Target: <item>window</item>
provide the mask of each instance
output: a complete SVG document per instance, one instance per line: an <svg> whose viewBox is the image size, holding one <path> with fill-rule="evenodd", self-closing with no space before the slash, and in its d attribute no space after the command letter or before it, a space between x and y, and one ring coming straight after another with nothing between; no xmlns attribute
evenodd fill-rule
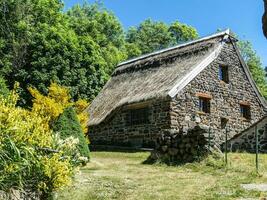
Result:
<svg viewBox="0 0 267 200"><path fill-rule="evenodd" d="M226 127L229 119L224 117L221 117L221 129L227 128Z"/></svg>
<svg viewBox="0 0 267 200"><path fill-rule="evenodd" d="M250 106L248 105L240 104L240 110L241 116L247 119L250 119L251 117Z"/></svg>
<svg viewBox="0 0 267 200"><path fill-rule="evenodd" d="M228 68L229 67L220 65L219 68L219 78L220 80L226 82L224 83L228 83L229 82L228 69Z"/></svg>
<svg viewBox="0 0 267 200"><path fill-rule="evenodd" d="M210 113L210 99L202 97L199 97L199 110L202 112L206 113Z"/></svg>
<svg viewBox="0 0 267 200"><path fill-rule="evenodd" d="M148 108L141 108L137 109L133 109L129 110L128 126L129 125L134 125L145 124L149 122L149 118L147 117L149 117Z"/></svg>

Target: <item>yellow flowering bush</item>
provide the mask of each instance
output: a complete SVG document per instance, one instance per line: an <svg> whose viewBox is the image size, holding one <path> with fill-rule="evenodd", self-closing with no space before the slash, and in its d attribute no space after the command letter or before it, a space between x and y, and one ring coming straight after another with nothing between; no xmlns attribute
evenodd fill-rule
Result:
<svg viewBox="0 0 267 200"><path fill-rule="evenodd" d="M49 117L49 122L53 122L64 110L64 109L72 104L68 101L70 101L70 97L67 89L59 86L55 83L51 83L50 87L48 89L48 95L46 96L41 94L37 89L33 88L30 87L29 90L32 96L34 97L33 102L32 111L44 117Z"/></svg>
<svg viewBox="0 0 267 200"><path fill-rule="evenodd" d="M60 189L63 185L69 185L71 182L71 178L70 174L72 173L72 167L71 163L69 159L63 160L61 158L61 153L56 153L51 156L44 156L40 159L40 163L43 167L43 171L46 178L46 179L42 184L42 185L46 190L51 191Z"/></svg>
<svg viewBox="0 0 267 200"><path fill-rule="evenodd" d="M50 128L49 122L60 113L64 106L59 107L55 112L52 105L60 104L54 99L61 99L61 103L68 104L69 98L67 95L64 97L59 97L55 91L58 87L53 85L50 89L50 96L51 101L42 97L36 90L32 90L37 97L32 110L28 110L15 106L18 99L17 93L13 91L6 97L0 96L0 190L8 191L12 188L35 191L41 192L43 199L49 199L52 192L61 188L71 183L73 172L75 166L73 161L74 157L69 153L77 152L76 147L76 142L72 142L72 138L67 138L66 141L56 137ZM60 92L66 94L66 92L63 88ZM47 106L45 109L37 106Z"/></svg>
<svg viewBox="0 0 267 200"><path fill-rule="evenodd" d="M87 130L88 114L84 111L89 104L86 100L80 99L76 102L72 102L71 99L68 88L61 86L56 83L51 83L51 84L48 88L48 94L46 95L41 94L37 89L33 88L30 87L29 90L34 99L33 100L33 104L32 111L35 113L44 117L49 117L49 124L51 125L67 107L73 106L74 107L81 125L84 133L86 134Z"/></svg>
<svg viewBox="0 0 267 200"><path fill-rule="evenodd" d="M88 114L85 110L88 106L89 104L86 100L82 99L77 100L79 101L74 102L74 107L77 113L77 116L79 120L82 127L83 132L86 134L88 131L87 124L89 119Z"/></svg>

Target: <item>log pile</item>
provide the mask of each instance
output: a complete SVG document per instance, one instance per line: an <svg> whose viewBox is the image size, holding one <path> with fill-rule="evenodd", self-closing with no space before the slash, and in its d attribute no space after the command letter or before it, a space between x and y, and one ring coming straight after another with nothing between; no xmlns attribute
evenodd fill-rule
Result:
<svg viewBox="0 0 267 200"><path fill-rule="evenodd" d="M210 130L208 126L192 123L188 126L187 126L182 129L178 131L174 130L164 130L163 132L157 140L155 150L151 153L150 160L154 161L158 160L167 163L179 163L190 162L198 160L208 153L209 150L214 146L213 139L213 135Z"/></svg>

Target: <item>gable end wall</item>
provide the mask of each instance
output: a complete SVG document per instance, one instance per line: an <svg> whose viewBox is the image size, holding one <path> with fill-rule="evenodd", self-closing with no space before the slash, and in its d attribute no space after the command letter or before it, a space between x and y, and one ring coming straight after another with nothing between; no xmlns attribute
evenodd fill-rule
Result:
<svg viewBox="0 0 267 200"><path fill-rule="evenodd" d="M178 129L186 126L185 120L189 120L196 121L211 127L214 134L216 144L222 144L225 140L225 129L221 129L221 117L229 118L228 125L230 130L229 133L229 138L230 138L244 130L261 118L264 114L263 108L256 94L245 73L234 47L231 43L224 44L224 46L219 56L181 91L172 99L171 106L171 122L175 122L170 126L174 129ZM211 114L204 114L199 112L199 97L195 95L198 93L206 93L212 96L211 102ZM251 120L246 120L240 116L240 102L249 102L251 109ZM219 80L218 72L220 64L227 65L229 74L229 85Z"/></svg>

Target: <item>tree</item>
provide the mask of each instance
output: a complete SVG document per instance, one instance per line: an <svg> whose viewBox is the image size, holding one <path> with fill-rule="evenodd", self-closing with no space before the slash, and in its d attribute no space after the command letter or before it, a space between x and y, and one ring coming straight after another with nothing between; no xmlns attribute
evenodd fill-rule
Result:
<svg viewBox="0 0 267 200"><path fill-rule="evenodd" d="M260 59L253 48L251 43L248 41L244 41L240 40L238 43L238 46L241 51L241 54L248 66L253 78L261 93L266 99L267 97L267 86L266 77L266 72L265 72Z"/></svg>
<svg viewBox="0 0 267 200"><path fill-rule="evenodd" d="M147 19L136 27L132 27L127 31L126 38L127 44L132 50L130 53L128 49L129 58L141 54L151 53L151 52L165 48L184 42L197 38L198 36L196 29L185 24L183 24L177 21L173 22L170 26L162 22L152 21L151 19Z"/></svg>
<svg viewBox="0 0 267 200"><path fill-rule="evenodd" d="M191 26L189 26L185 24L180 23L179 21L176 21L172 23L169 28L169 32L171 33L172 37L176 38L175 39L175 44L177 44L192 40L197 38L198 36L197 30Z"/></svg>
<svg viewBox="0 0 267 200"><path fill-rule="evenodd" d="M153 51L168 47L170 44L174 43L174 39L168 29L169 29L168 25L162 22L155 22L150 19L143 21L138 27L132 27L128 30L126 38L127 38L127 42L136 44L143 54L149 53Z"/></svg>
<svg viewBox="0 0 267 200"><path fill-rule="evenodd" d="M82 128L77 117L77 115L72 107L69 107L64 110L64 111L59 117L55 123L53 127L53 129L55 132L59 132L61 137L64 139L65 139L72 136L75 138L78 138L79 140L78 148L80 153L83 157L85 157L89 158L89 150L88 145L85 138L83 133Z"/></svg>
<svg viewBox="0 0 267 200"><path fill-rule="evenodd" d="M65 36L63 33L66 27L61 9L64 7L60 0L30 0L22 1L24 0L10 1L2 0L0 3L0 9L2 10L0 18L5 22L0 24L0 40L3 44L1 50L1 72L11 87L15 81L20 82L21 89L21 103L24 104L29 101L27 88L29 85L33 85L44 92L48 83L57 75L56 70L63 65L59 56L67 47L65 46L73 43L67 39L71 36L66 30ZM49 62L52 56L54 63ZM54 69L49 68L54 66ZM62 50L58 52L55 50ZM45 54L43 57L40 55Z"/></svg>
<svg viewBox="0 0 267 200"><path fill-rule="evenodd" d="M264 3L265 11L262 18L263 30L265 36L267 39L267 0L264 0Z"/></svg>
<svg viewBox="0 0 267 200"><path fill-rule="evenodd" d="M87 97L90 101L95 97L102 88L119 62L127 58L125 50L125 43L123 30L120 23L114 14L105 9L102 5L96 4L88 5L90 4L85 4L82 6L77 5L70 9L67 13L69 17L70 25L75 32L81 44L82 50L80 53L83 55L79 63L82 70L81 73L85 75L81 80L81 82L77 79L80 95L83 98Z"/></svg>
<svg viewBox="0 0 267 200"><path fill-rule="evenodd" d="M127 57L124 45L124 35L121 25L115 16L100 6L96 4L80 6L76 6L68 11L67 13L63 12L63 4L61 0L2 0L0 3L0 18L3 19L0 25L0 72L6 79L10 87L16 81L20 82L21 87L20 96L21 96L20 105L30 105L31 100L27 88L31 86L36 88L41 92L45 94L51 81L54 81L62 85L69 86L72 99L76 100L80 98L93 99L108 79L114 68L119 62Z"/></svg>

